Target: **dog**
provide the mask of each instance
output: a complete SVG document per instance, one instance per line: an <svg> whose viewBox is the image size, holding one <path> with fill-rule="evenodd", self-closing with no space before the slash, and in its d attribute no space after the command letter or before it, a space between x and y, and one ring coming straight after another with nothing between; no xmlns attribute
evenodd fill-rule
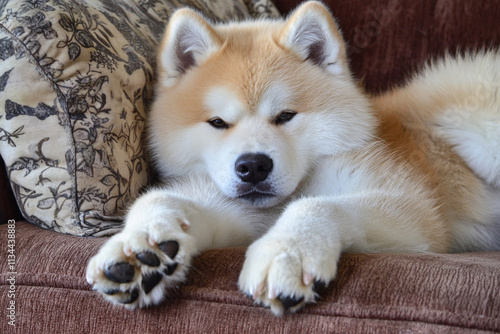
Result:
<svg viewBox="0 0 500 334"><path fill-rule="evenodd" d="M301 5L285 19L213 24L191 9L180 9L171 17L158 57L158 83L149 121L149 140L154 159L165 184L140 196L127 213L124 229L109 239L87 265L87 281L108 300L131 309L161 303L167 290L184 282L193 256L206 249L233 246L249 246L238 283L240 290L277 315L294 311L316 299L318 286L328 284L334 277L341 252L453 252L500 250L500 54L496 51L486 51L454 57L448 56L429 65L405 85L378 96L365 95L349 71L345 44L333 17L323 4L312 1Z"/></svg>

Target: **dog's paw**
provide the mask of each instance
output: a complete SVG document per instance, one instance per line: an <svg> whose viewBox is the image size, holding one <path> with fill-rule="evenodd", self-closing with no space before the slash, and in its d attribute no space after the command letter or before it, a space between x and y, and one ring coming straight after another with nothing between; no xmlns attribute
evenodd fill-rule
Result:
<svg viewBox="0 0 500 334"><path fill-rule="evenodd" d="M138 230L134 229L126 230L112 237L90 261L87 267L86 279L90 284L108 300L116 304L120 304L130 309L134 309L160 303L163 299L167 290L184 281L191 259L195 252L194 242L193 238L183 231L180 223L178 227L174 225L158 224L150 226L147 230Z"/></svg>
<svg viewBox="0 0 500 334"><path fill-rule="evenodd" d="M264 236L249 247L239 280L239 289L252 298L259 304L270 308L274 314L281 315L285 312L295 312L307 303L315 302L318 295L335 276L336 268L336 258L331 261L320 259L309 249L304 249L302 245L292 242Z"/></svg>

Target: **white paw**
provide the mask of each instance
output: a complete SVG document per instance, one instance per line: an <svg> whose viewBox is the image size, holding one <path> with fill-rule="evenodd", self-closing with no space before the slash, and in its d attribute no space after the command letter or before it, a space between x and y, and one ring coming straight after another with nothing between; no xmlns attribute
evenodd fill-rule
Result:
<svg viewBox="0 0 500 334"><path fill-rule="evenodd" d="M160 303L164 298L166 290L184 281L191 259L195 252L194 238L183 231L186 226L184 221L172 219L172 223L168 224L164 222L147 224L141 229L136 228L126 229L108 240L94 257L88 262L86 277L88 283L106 299L116 304L120 304L130 309L134 309Z"/></svg>
<svg viewBox="0 0 500 334"><path fill-rule="evenodd" d="M266 235L252 244L247 251L246 258L239 280L239 286L242 291L254 299L257 303L270 308L274 314L281 315L286 311L294 312L307 303L314 302L319 292L334 278L336 270L336 263L340 253L335 256L330 250L325 253L317 253L320 249L306 242L299 242L289 239Z"/></svg>

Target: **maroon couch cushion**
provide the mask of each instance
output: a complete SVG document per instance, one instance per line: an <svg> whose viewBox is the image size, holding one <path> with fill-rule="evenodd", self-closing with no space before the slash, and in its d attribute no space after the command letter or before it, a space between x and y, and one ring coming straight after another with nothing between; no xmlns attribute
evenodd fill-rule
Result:
<svg viewBox="0 0 500 334"><path fill-rule="evenodd" d="M187 283L172 293L166 302L159 306L142 310L130 311L104 301L85 281L85 268L88 260L104 242L105 238L82 238L63 235L44 230L24 222L18 222L15 229L16 241L15 250L17 275L15 275L16 325L20 333L60 333L73 330L83 333L171 333L191 332L246 333L271 332L275 333L338 332L364 333L369 331L386 332L412 331L423 332L466 332L471 329L500 331L500 253L475 253L444 255L370 254L351 254L342 256L337 277L324 292L323 296L316 304L307 306L296 314L280 318L273 316L269 310L254 305L250 299L238 291L236 284L244 256L244 248L217 249L206 252L195 258ZM4 313L10 300L7 296L10 288L7 260L0 261L0 308ZM7 224L0 227L0 244L7 245ZM12 333L4 316L0 324L0 333ZM6 258L4 246L2 258Z"/></svg>

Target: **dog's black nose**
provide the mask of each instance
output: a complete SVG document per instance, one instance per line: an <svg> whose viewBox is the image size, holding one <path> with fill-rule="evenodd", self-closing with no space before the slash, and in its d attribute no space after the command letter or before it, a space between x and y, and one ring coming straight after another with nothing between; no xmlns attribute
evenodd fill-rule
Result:
<svg viewBox="0 0 500 334"><path fill-rule="evenodd" d="M237 160L235 164L235 169L236 173L240 179L244 182L256 184L265 180L273 168L273 160L265 154L258 153L254 154L244 154L240 156Z"/></svg>

